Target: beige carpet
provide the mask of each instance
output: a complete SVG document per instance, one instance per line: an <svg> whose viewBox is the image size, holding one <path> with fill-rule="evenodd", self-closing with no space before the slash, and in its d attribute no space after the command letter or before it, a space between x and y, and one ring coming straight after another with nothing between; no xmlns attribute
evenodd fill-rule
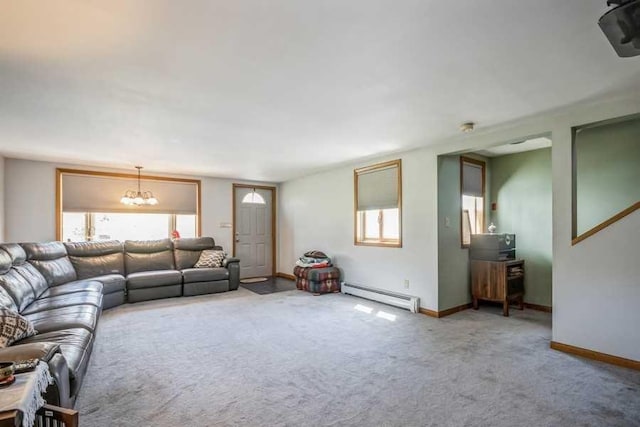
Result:
<svg viewBox="0 0 640 427"><path fill-rule="evenodd" d="M290 291L261 296L243 289L223 294L132 304L106 311L101 320L93 355L77 405L82 426L410 426L631 426L640 424L640 373L581 359L548 349L551 317L543 312L514 310L511 318L503 318L498 307L469 310L439 320L340 294L331 294L315 297L303 291Z"/></svg>

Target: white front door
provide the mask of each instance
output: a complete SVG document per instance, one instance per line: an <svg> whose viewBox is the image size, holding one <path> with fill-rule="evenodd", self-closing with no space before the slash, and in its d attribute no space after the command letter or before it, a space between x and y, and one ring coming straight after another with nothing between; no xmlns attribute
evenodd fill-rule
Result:
<svg viewBox="0 0 640 427"><path fill-rule="evenodd" d="M265 202L264 204L242 202L245 197L253 192L254 188L234 187L235 219L235 257L240 258L240 278L247 278L269 276L273 276L272 265L273 256L272 249L272 213L273 195L272 190L255 188L256 198L260 195Z"/></svg>

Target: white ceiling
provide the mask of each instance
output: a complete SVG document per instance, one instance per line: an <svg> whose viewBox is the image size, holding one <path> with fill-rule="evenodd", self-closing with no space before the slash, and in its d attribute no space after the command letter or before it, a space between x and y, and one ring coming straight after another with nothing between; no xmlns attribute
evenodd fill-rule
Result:
<svg viewBox="0 0 640 427"><path fill-rule="evenodd" d="M640 57L619 59L595 22L605 10L605 0L464 0L446 1L424 0L237 0L146 1L138 0L2 0L0 18L0 152L7 156L127 168L141 163L147 170L274 181L282 181L317 169L363 157L433 144L457 134L460 122L474 120L480 129L548 110L608 96L640 85Z"/></svg>

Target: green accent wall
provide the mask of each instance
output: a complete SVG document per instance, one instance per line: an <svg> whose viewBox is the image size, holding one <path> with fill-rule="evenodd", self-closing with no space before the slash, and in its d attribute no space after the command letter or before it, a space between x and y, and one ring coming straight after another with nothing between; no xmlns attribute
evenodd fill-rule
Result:
<svg viewBox="0 0 640 427"><path fill-rule="evenodd" d="M551 148L537 150L491 158L490 194L493 202L497 202L497 211L490 211L490 219L497 227L497 233L516 233L516 256L525 260L525 302L547 306L552 306L552 195Z"/></svg>
<svg viewBox="0 0 640 427"><path fill-rule="evenodd" d="M579 130L576 134L574 146L574 154L576 165L576 205L577 235L582 234L640 201L640 117L635 119L604 124Z"/></svg>

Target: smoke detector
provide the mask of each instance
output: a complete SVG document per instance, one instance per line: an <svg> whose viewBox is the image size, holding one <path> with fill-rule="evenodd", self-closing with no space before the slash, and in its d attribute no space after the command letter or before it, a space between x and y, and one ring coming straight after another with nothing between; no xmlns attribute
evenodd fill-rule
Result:
<svg viewBox="0 0 640 427"><path fill-rule="evenodd" d="M475 127L475 123L473 122L465 122L460 125L460 131L464 133L469 133L473 131Z"/></svg>

